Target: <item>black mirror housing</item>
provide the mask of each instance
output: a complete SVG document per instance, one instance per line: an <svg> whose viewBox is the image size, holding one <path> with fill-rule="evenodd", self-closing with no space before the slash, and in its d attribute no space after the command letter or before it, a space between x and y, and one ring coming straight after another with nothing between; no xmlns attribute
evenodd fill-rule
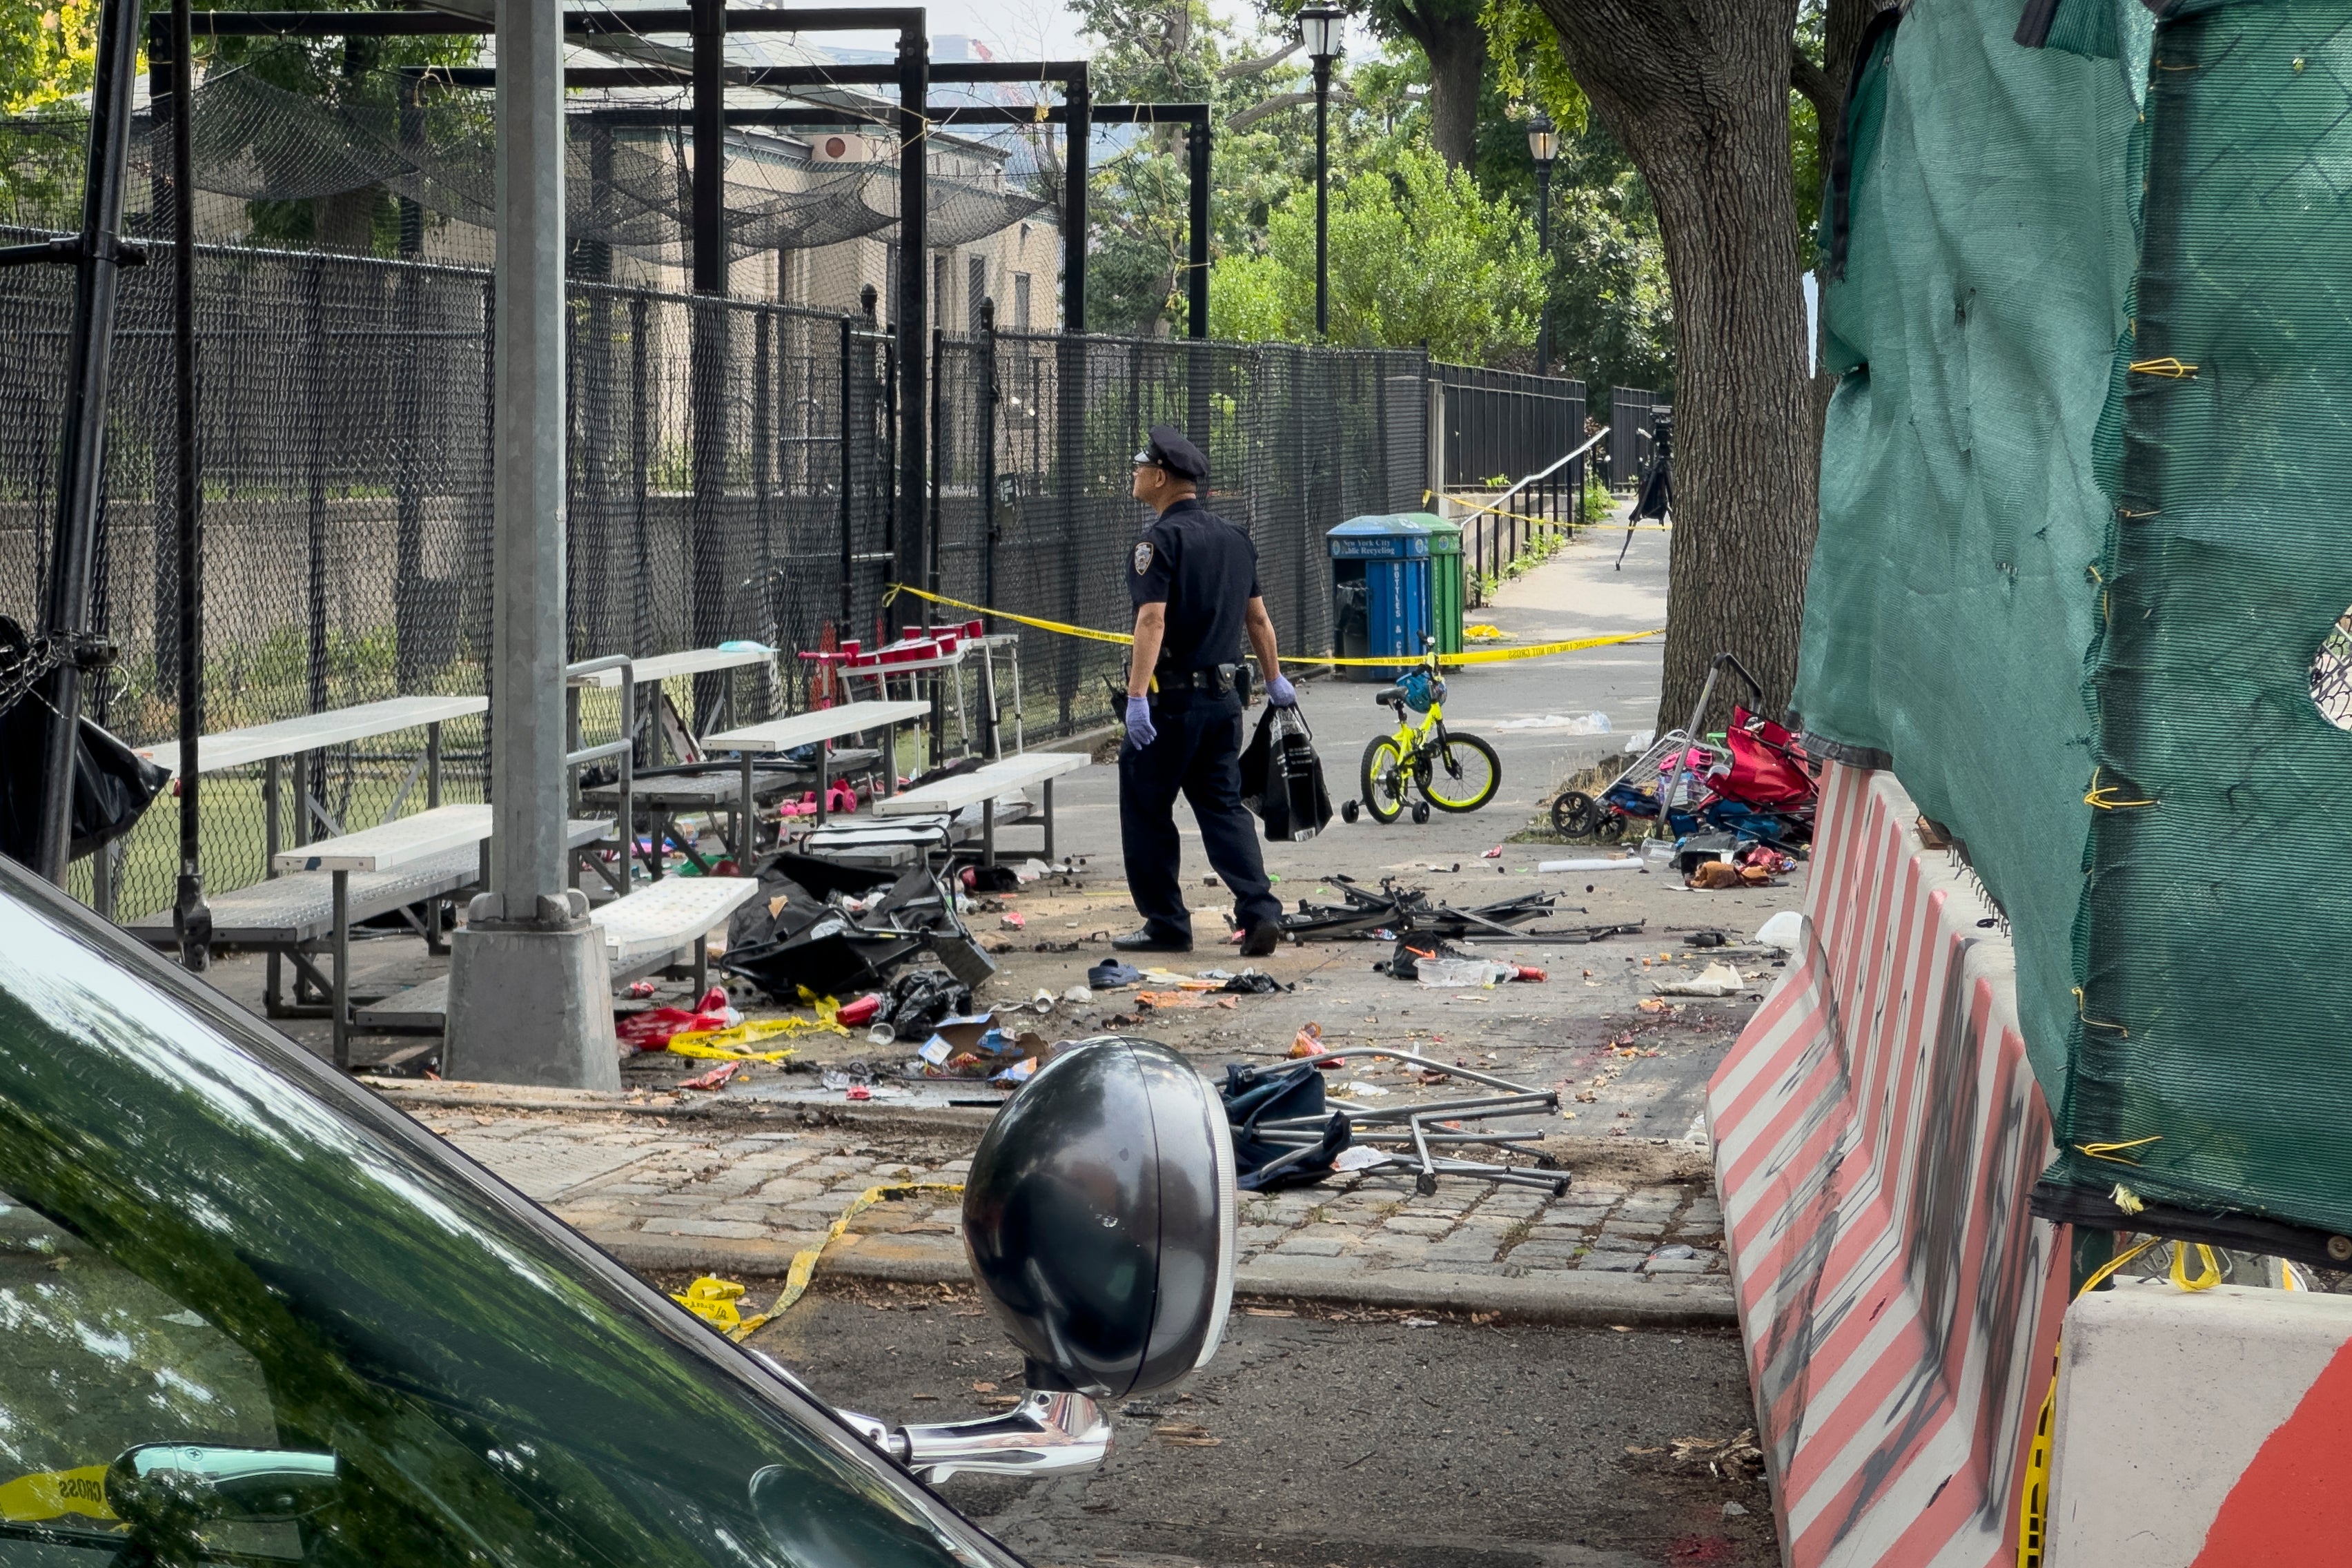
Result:
<svg viewBox="0 0 2352 1568"><path fill-rule="evenodd" d="M1235 1272L1236 1187L1232 1139L1221 1100L1181 1055L1156 1041L1102 1036L1068 1047L1048 1063L1001 1110L980 1142L966 1185L962 1224L971 1266L1006 1331L1030 1361L1030 1387L1119 1399L1171 1384L1212 1358L1224 1331Z"/></svg>

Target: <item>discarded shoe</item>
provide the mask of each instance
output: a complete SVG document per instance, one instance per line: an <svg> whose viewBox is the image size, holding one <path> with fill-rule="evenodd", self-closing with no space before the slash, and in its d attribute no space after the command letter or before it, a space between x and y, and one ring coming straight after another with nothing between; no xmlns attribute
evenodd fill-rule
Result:
<svg viewBox="0 0 2352 1568"><path fill-rule="evenodd" d="M1281 925L1274 921L1258 921L1250 927L1240 949L1242 955L1247 957L1262 957L1270 955L1276 952L1281 937Z"/></svg>
<svg viewBox="0 0 2352 1568"><path fill-rule="evenodd" d="M1131 966L1114 961L1106 961L1089 968L1087 977L1088 986L1095 991L1116 989L1135 984L1142 978L1140 971Z"/></svg>
<svg viewBox="0 0 2352 1568"><path fill-rule="evenodd" d="M1192 944L1189 938L1172 941L1165 939L1145 928L1113 939L1110 944L1114 951L1124 952L1189 952Z"/></svg>

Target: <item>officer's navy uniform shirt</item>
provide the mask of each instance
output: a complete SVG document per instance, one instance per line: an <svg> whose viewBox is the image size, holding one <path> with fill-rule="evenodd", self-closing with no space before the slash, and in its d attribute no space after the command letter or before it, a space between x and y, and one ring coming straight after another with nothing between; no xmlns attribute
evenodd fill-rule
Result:
<svg viewBox="0 0 2352 1568"><path fill-rule="evenodd" d="M1244 531L1205 510L1196 499L1185 499L1173 504L1139 533L1128 567L1131 598L1135 607L1156 603L1168 605L1159 666L1175 671L1189 671L1240 662L1247 603L1260 595L1255 545Z"/></svg>

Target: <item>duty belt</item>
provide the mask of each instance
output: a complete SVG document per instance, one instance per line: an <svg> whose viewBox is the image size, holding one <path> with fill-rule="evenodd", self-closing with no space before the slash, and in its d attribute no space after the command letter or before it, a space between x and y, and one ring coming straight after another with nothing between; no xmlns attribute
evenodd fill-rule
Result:
<svg viewBox="0 0 2352 1568"><path fill-rule="evenodd" d="M1162 668L1155 672L1154 679L1161 690L1200 690L1214 694L1222 694L1232 689L1237 666L1229 664L1191 670L1176 670Z"/></svg>

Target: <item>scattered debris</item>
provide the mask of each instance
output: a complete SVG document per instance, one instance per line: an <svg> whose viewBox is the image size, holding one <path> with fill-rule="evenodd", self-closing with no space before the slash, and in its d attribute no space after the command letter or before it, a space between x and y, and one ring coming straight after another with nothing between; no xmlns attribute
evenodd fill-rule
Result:
<svg viewBox="0 0 2352 1568"><path fill-rule="evenodd" d="M1719 962L1709 964L1696 978L1653 981L1653 991L1660 995L1722 997L1737 994L1746 985L1738 970L1730 964Z"/></svg>
<svg viewBox="0 0 2352 1568"><path fill-rule="evenodd" d="M1756 1434L1751 1427L1726 1439L1713 1440L1685 1436L1672 1439L1672 1460L1678 1464L1706 1464L1710 1473L1720 1479L1742 1482L1761 1470L1763 1456L1755 1440Z"/></svg>

